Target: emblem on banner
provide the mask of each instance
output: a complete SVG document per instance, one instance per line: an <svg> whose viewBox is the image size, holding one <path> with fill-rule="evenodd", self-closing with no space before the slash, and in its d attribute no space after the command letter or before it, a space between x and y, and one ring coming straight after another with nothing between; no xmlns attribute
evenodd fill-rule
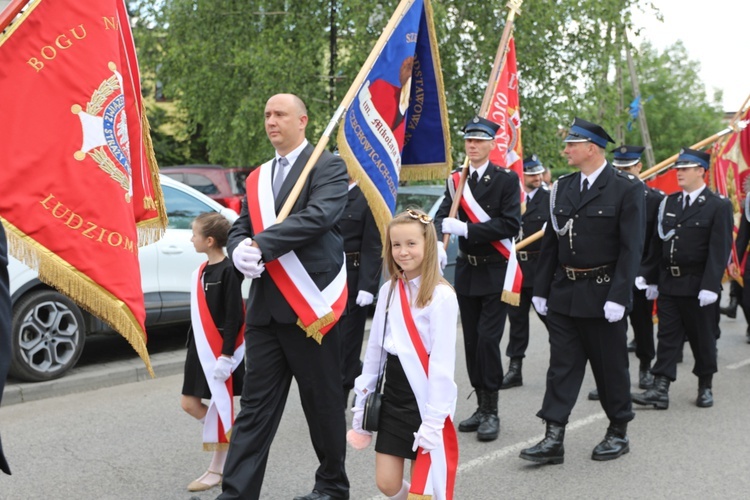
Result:
<svg viewBox="0 0 750 500"><path fill-rule="evenodd" d="M123 91L122 75L118 72L115 63L110 62L107 67L113 72L112 76L101 82L98 88L94 90L84 110L80 104L74 104L70 110L79 117L83 133L82 147L73 154L76 160L83 161L88 154L110 178L122 187L125 192L125 199L129 202L132 196L132 175L130 146L125 108L125 97Z"/></svg>

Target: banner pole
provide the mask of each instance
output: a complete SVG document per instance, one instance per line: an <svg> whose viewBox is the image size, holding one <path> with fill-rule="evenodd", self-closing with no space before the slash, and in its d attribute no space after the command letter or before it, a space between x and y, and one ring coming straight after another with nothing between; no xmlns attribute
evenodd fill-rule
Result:
<svg viewBox="0 0 750 500"><path fill-rule="evenodd" d="M26 5L30 3L35 0L12 0L10 4L5 7L0 14L0 33L5 30ZM2 38L0 36L0 41Z"/></svg>
<svg viewBox="0 0 750 500"><path fill-rule="evenodd" d="M492 98L505 65L508 46L513 28L514 18L521 13L520 8L524 0L509 0L506 6L509 10L500 43L499 43L492 69L488 83L479 112L479 116L485 116L487 112ZM448 217L455 218L456 216L468 174L469 157L465 157L462 167L459 182L453 197L452 203ZM446 250L449 242L450 235L443 235L443 244Z"/></svg>

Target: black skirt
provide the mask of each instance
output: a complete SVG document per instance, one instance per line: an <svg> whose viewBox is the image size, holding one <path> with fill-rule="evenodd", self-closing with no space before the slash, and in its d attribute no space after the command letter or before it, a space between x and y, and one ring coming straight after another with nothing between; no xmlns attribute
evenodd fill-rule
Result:
<svg viewBox="0 0 750 500"><path fill-rule="evenodd" d="M189 336L186 359L184 369L184 374L183 385L181 394L188 396L192 396L207 399L211 399L211 392L201 365L195 344L192 331ZM244 360L232 374L233 386L233 391L235 396L241 396L245 371Z"/></svg>
<svg viewBox="0 0 750 500"><path fill-rule="evenodd" d="M382 404L375 448L376 452L413 460L416 459L416 452L412 451L414 440L414 433L418 431L421 424L421 418L416 398L398 357L389 353L386 362Z"/></svg>

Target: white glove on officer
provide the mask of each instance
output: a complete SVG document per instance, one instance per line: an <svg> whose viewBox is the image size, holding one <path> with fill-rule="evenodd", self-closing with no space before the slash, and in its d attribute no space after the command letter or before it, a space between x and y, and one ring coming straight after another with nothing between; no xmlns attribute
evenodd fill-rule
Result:
<svg viewBox="0 0 750 500"><path fill-rule="evenodd" d="M232 254L232 259L235 266L247 279L255 279L260 277L265 268L263 263L261 262L262 254L259 248L252 246L252 240L247 238L235 248Z"/></svg>
<svg viewBox="0 0 750 500"><path fill-rule="evenodd" d="M655 300L657 299L659 294L657 285L647 285L645 295L647 299L648 300Z"/></svg>
<svg viewBox="0 0 750 500"><path fill-rule="evenodd" d="M352 425L352 429L356 432L363 435L372 435L372 432L364 430L362 427L364 408L355 407L351 409L353 413Z"/></svg>
<svg viewBox="0 0 750 500"><path fill-rule="evenodd" d="M371 305L373 302L374 297L373 294L363 290L359 290L356 300L356 304L361 307L365 307Z"/></svg>
<svg viewBox="0 0 750 500"><path fill-rule="evenodd" d="M608 301L604 304L603 310L604 308L605 318L611 323L619 321L623 318L625 310L625 306L623 306L614 302Z"/></svg>
<svg viewBox="0 0 750 500"><path fill-rule="evenodd" d="M468 235L468 226L466 222L463 222L455 218L445 218L442 222L442 234L450 234L466 238Z"/></svg>
<svg viewBox="0 0 750 500"><path fill-rule="evenodd" d="M548 308L547 307L547 300L546 298L534 296L532 299L532 303L534 307L538 314L545 316L547 315Z"/></svg>
<svg viewBox="0 0 750 500"><path fill-rule="evenodd" d="M701 308L714 303L718 300L718 294L714 292L707 290L700 290L698 297Z"/></svg>
<svg viewBox="0 0 750 500"><path fill-rule="evenodd" d="M437 241L437 245L438 261L441 273L447 265L447 254L444 246L441 241Z"/></svg>
<svg viewBox="0 0 750 500"><path fill-rule="evenodd" d="M415 439L413 444L412 451L416 451L421 446L423 455L437 448L442 441L442 432L445 420L429 416L425 416L417 432L413 434Z"/></svg>
<svg viewBox="0 0 750 500"><path fill-rule="evenodd" d="M232 371L232 367L233 361L232 359L222 355L217 358L216 363L214 367L213 374L213 378L222 382L226 381L231 375Z"/></svg>
<svg viewBox="0 0 750 500"><path fill-rule="evenodd" d="M639 276L635 278L635 283L634 281L635 287L639 290L646 290L647 286L648 286L646 281L644 277L640 276Z"/></svg>

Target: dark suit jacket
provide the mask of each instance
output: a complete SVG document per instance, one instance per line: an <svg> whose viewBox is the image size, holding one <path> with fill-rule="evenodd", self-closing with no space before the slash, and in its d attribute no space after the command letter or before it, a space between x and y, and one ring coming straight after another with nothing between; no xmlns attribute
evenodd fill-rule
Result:
<svg viewBox="0 0 750 500"><path fill-rule="evenodd" d="M474 197L492 219L482 223L468 223L468 238L459 237L459 249L469 255L477 256L498 255L497 251L490 242L510 238L514 238L518 235L520 227L520 186L517 174L511 170L500 167L490 163L472 193ZM479 266L472 266L464 259L458 258L456 262L455 281L455 289L457 293L474 296L501 293L508 261L484 264ZM442 241L442 220L448 217L453 198L453 179L448 178L445 197L436 215L435 222L439 240ZM462 221L469 220L463 209L459 208L457 218ZM467 182L465 189L470 189Z"/></svg>
<svg viewBox="0 0 750 500"><path fill-rule="evenodd" d="M349 301L348 307L358 307L354 301L361 289L375 295L378 290L382 265L382 244L380 234L371 210L364 195L358 186L354 186L349 190L347 204L339 224L344 241L344 250L347 254L360 253L357 259L347 258L347 281Z"/></svg>
<svg viewBox="0 0 750 500"><path fill-rule="evenodd" d="M253 232L245 199L240 216L230 230L227 248L231 255L237 245L247 237L253 238L262 251L263 260L268 263L293 250L312 279L321 290L333 280L339 271L344 259L343 242L338 225L346 204L348 180L345 164L341 158L324 151L312 169L296 202L287 218L256 235ZM268 325L272 319L280 323L296 323L298 318L266 271L260 278L253 280L248 301L246 324L251 325ZM280 210L314 149L309 143L292 167L281 188L276 203L276 211Z"/></svg>
<svg viewBox="0 0 750 500"><path fill-rule="evenodd" d="M642 267L642 274L648 283L658 283L660 294L687 297L697 297L701 289L721 294L721 281L731 250L733 223L733 215L731 203L727 199L716 194L705 188L701 194L687 210L683 211L682 191L668 195L662 225L664 235L674 228L675 234L665 242L658 236L658 223L655 230L647 258ZM668 266L681 266L691 270L676 277L668 270Z"/></svg>
<svg viewBox="0 0 750 500"><path fill-rule="evenodd" d="M523 214L521 224L522 224L523 236L525 238L534 234L541 230L549 217L549 205L550 195L547 187L540 187L534 195L530 202L526 203L526 210ZM523 275L523 288L533 288L537 268L539 261L538 254L536 257L526 261L518 259ZM541 248L541 238L525 247L522 251L531 252L538 252Z"/></svg>
<svg viewBox="0 0 750 500"><path fill-rule="evenodd" d="M643 261L645 261L648 252L650 248L658 216L658 211L660 203L665 196L664 192L646 185L645 194L646 192L646 230L645 235Z"/></svg>
<svg viewBox="0 0 750 500"><path fill-rule="evenodd" d="M580 191L581 173L577 172L559 178L556 197L553 210L560 229L570 220L574 220L572 230L563 236L558 236L551 222L546 227L534 289L534 295L547 298L548 309L572 317L600 318L604 316L603 307L605 302L610 301L630 308L633 285L642 257L645 228L645 200L643 184L635 176L618 171L608 163L582 199ZM607 265L615 267L608 280L598 284L596 279L569 280L562 266L583 269L599 267Z"/></svg>
<svg viewBox="0 0 750 500"><path fill-rule="evenodd" d="M10 366L11 358L11 305L9 293L9 280L7 268L7 244L5 232L1 223L0 226L0 400L1 402L8 371ZM2 449L2 443L0 440L0 470L10 475L10 469Z"/></svg>

